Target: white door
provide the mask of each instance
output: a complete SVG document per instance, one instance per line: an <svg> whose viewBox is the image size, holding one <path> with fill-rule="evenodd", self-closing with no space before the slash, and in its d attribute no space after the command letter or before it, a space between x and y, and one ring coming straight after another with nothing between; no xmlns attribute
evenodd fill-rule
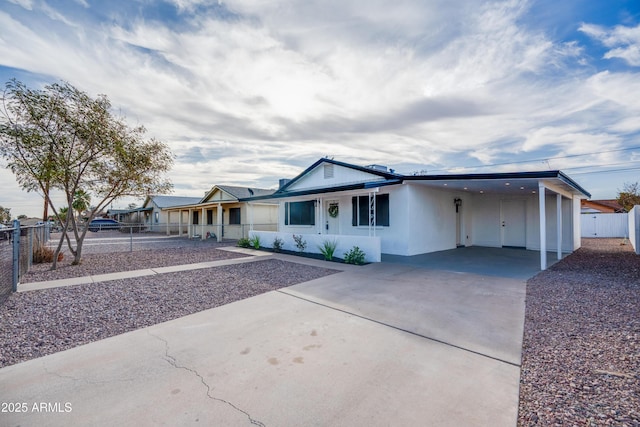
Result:
<svg viewBox="0 0 640 427"><path fill-rule="evenodd" d="M501 216L502 242L502 246L519 247L526 247L526 207L525 200L503 200L501 204Z"/></svg>
<svg viewBox="0 0 640 427"><path fill-rule="evenodd" d="M325 202L325 217L324 234L339 234L339 218L340 214L339 209L339 204L338 200L330 200Z"/></svg>

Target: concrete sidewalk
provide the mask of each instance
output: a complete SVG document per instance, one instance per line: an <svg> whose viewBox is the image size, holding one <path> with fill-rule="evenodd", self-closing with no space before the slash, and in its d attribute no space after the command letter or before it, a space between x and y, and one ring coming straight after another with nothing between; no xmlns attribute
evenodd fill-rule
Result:
<svg viewBox="0 0 640 427"><path fill-rule="evenodd" d="M0 413L1 425L100 426L205 425L309 426L314 425L348 426L419 425L456 426L515 426L517 419L520 353L524 315L524 281L416 268L412 266L379 264L350 268L346 271L30 361L0 369L0 401L26 403L26 413Z"/></svg>

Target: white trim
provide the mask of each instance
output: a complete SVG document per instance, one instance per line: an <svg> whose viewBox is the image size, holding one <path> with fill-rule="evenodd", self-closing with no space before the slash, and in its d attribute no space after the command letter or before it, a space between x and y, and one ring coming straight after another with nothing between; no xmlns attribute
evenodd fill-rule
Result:
<svg viewBox="0 0 640 427"><path fill-rule="evenodd" d="M540 262L541 270L546 270L547 259L546 254L546 221L545 190L545 184L541 181L539 181L539 215L540 237Z"/></svg>
<svg viewBox="0 0 640 427"><path fill-rule="evenodd" d="M562 216L562 195L558 193L556 196L556 201L557 207L556 211L557 231L557 259L560 260L562 259L562 235L563 231Z"/></svg>

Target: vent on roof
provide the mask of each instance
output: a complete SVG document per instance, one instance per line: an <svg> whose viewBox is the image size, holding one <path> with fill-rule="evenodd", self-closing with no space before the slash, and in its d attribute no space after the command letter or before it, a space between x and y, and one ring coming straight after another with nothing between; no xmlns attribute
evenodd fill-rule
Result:
<svg viewBox="0 0 640 427"><path fill-rule="evenodd" d="M279 179L279 188L281 188L285 186L290 180L291 179L281 178L283 179Z"/></svg>
<svg viewBox="0 0 640 427"><path fill-rule="evenodd" d="M371 164L371 165L364 166L367 168L373 169L378 171L387 172L388 169L387 166L375 164Z"/></svg>
<svg viewBox="0 0 640 427"><path fill-rule="evenodd" d="M334 176L334 165L332 164L325 164L324 167L324 178L326 179L335 177Z"/></svg>

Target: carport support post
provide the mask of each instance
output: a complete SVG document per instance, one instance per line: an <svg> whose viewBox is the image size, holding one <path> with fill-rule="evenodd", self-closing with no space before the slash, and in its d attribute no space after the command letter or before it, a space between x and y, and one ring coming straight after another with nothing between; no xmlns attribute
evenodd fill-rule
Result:
<svg viewBox="0 0 640 427"><path fill-rule="evenodd" d="M546 218L545 195L545 187L543 183L539 181L539 214L540 236L540 260L541 270L545 270L547 262L546 255Z"/></svg>
<svg viewBox="0 0 640 427"><path fill-rule="evenodd" d="M563 231L562 226L562 195L557 193L556 201L557 207L557 259L560 260L562 259L562 235Z"/></svg>

